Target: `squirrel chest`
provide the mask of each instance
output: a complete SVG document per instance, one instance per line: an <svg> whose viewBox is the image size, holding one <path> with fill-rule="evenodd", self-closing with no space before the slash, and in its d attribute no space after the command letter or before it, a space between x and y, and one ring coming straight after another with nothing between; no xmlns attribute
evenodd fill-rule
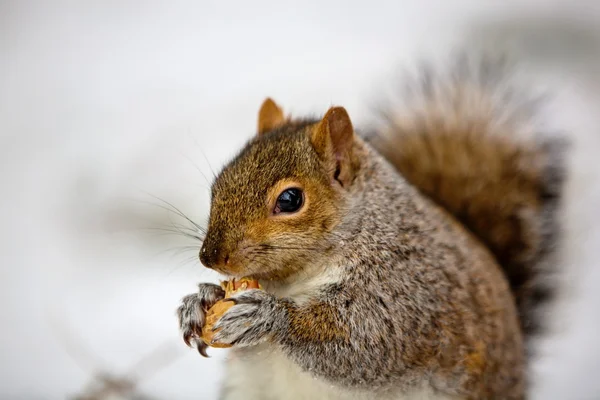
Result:
<svg viewBox="0 0 600 400"><path fill-rule="evenodd" d="M224 386L225 400L312 400L316 399L327 400L409 400L445 400L456 399L435 392L432 388L426 385L409 392L400 392L396 391L384 393L350 391L314 376L307 371L303 371L281 351L269 345L264 344L253 348L232 350L229 355Z"/></svg>

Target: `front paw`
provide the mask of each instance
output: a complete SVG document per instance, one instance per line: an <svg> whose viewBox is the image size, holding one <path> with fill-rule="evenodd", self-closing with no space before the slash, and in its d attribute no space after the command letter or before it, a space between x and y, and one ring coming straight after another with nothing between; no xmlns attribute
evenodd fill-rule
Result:
<svg viewBox="0 0 600 400"><path fill-rule="evenodd" d="M285 309L276 297L262 290L254 289L238 293L230 299L236 304L228 310L224 314L214 326L215 335L212 342L241 346L250 346L258 344L266 340L282 330L285 325Z"/></svg>
<svg viewBox="0 0 600 400"><path fill-rule="evenodd" d="M180 306L177 310L180 328L184 340L187 345L196 347L203 356L207 357L206 350L207 346L200 338L202 334L202 328L206 321L206 313L215 303L224 298L225 292L220 286L208 283L203 283L198 285L198 292L184 297Z"/></svg>

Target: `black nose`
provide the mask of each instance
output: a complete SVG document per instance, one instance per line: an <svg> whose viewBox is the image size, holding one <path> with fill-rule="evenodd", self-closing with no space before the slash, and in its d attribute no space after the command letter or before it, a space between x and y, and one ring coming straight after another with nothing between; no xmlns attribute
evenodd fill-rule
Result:
<svg viewBox="0 0 600 400"><path fill-rule="evenodd" d="M201 249L200 252L199 257L201 262L205 267L210 268L215 264L216 258L216 249L212 251L210 250L206 244L204 244Z"/></svg>
<svg viewBox="0 0 600 400"><path fill-rule="evenodd" d="M218 248L210 246L205 243L202 247L200 251L199 257L201 262L204 266L208 268L213 269L217 266L227 264L229 257L218 249Z"/></svg>

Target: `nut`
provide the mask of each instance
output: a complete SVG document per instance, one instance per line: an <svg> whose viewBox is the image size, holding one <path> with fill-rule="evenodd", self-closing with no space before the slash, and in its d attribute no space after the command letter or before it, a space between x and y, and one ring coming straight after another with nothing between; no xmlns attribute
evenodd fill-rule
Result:
<svg viewBox="0 0 600 400"><path fill-rule="evenodd" d="M227 348L232 346L228 344L210 343L216 332L212 328L228 309L232 307L235 303L227 298L229 298L240 291L251 289L262 289L258 281L247 278L243 278L239 280L232 279L232 280L222 282L221 285L225 292L225 298L216 303L207 311L205 324L202 328L202 334L201 339L209 346L217 348Z"/></svg>

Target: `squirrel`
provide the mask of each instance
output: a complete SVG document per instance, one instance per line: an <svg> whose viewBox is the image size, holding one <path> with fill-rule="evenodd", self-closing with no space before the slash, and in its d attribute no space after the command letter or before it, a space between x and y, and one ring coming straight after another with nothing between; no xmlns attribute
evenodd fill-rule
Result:
<svg viewBox="0 0 600 400"><path fill-rule="evenodd" d="M384 110L380 126L370 133L356 132L345 108L332 106L322 118L291 118L269 97L259 110L257 135L218 174L212 186L208 229L199 254L201 264L229 277L249 277L259 280L263 289L246 290L230 298L235 304L217 321L214 340L232 346L220 400L255 399L524 399L527 394L527 341L540 327L540 307L552 297L551 277L560 229L558 216L565 173L562 138L548 134L536 125L538 101L510 85L510 68L485 58L474 63L463 60L445 72L426 70L411 88L406 104ZM184 297L178 311L181 332L205 355L206 345L198 339L208 308L226 296L220 285L201 283L198 292Z"/></svg>

